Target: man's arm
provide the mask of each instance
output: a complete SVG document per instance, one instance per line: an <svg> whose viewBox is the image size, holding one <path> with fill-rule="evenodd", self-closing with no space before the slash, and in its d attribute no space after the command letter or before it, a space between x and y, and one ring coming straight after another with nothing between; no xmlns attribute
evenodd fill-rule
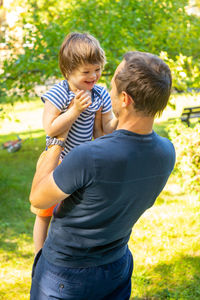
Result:
<svg viewBox="0 0 200 300"><path fill-rule="evenodd" d="M114 115L112 112L113 111L108 111L110 112L107 112L103 114L102 115L102 128L104 133L107 134L111 133L117 128L118 120Z"/></svg>
<svg viewBox="0 0 200 300"><path fill-rule="evenodd" d="M53 175L53 171L57 166L62 149L59 145L54 145L40 157L37 164L37 168L33 179L31 191L30 196L30 201L33 206L38 208L45 209L50 207L65 199L70 194L66 194L59 189L54 180ZM60 139L65 140L65 138L59 138Z"/></svg>

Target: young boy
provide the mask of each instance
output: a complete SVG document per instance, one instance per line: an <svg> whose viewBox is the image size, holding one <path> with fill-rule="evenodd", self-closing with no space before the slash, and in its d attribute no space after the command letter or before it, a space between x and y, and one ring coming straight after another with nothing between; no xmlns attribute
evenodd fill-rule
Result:
<svg viewBox="0 0 200 300"><path fill-rule="evenodd" d="M44 128L47 135L47 146L51 142L53 137L56 136L64 131L69 130L67 138L61 154L60 162L64 157L72 148L92 139L95 115L97 111L101 110L101 124L103 132L107 134L112 132L117 127L117 121L113 116L111 109L111 102L109 94L106 89L95 84L100 78L105 62L105 57L104 52L95 38L88 34L72 33L67 35L60 49L59 56L59 63L60 69L65 79L59 83L54 85L49 91L42 96L42 101L44 102L43 123ZM46 238L49 224L52 216L54 207L45 210L37 209L32 206L31 210L36 216L33 233L33 237L35 246L35 254L41 249ZM95 132L96 137L100 135L100 132Z"/></svg>

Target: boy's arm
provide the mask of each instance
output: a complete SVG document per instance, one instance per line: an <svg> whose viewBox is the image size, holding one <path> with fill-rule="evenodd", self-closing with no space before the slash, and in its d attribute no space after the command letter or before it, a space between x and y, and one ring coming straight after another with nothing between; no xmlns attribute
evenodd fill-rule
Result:
<svg viewBox="0 0 200 300"><path fill-rule="evenodd" d="M102 115L102 128L104 133L107 134L111 133L116 129L118 124L118 120L112 112L111 109L110 111L103 114Z"/></svg>
<svg viewBox="0 0 200 300"><path fill-rule="evenodd" d="M65 130L69 130L74 122L78 117L91 103L91 97L84 91L79 91L76 95L73 101L72 105L70 105L66 112L65 112L61 114L59 110L49 101L45 101L43 116L43 124L45 131L48 135L52 137L56 136L60 134Z"/></svg>

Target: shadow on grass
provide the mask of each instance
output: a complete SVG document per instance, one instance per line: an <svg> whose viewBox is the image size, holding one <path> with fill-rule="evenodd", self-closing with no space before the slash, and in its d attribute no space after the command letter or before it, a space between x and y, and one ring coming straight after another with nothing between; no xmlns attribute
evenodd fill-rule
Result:
<svg viewBox="0 0 200 300"><path fill-rule="evenodd" d="M144 291L142 296L138 297L133 295L131 300L156 300L173 299L180 300L189 299L196 300L200 299L200 256L194 256L183 256L168 263L162 263L157 265L153 268L147 271L141 275L133 275L133 287L137 285L142 286L140 290Z"/></svg>
<svg viewBox="0 0 200 300"><path fill-rule="evenodd" d="M12 241L13 240L8 240L6 237L6 235L2 235L0 238L0 246L1 250L12 252L16 251L17 249L17 243Z"/></svg>
<svg viewBox="0 0 200 300"><path fill-rule="evenodd" d="M10 237L9 241L6 237L7 236L1 236L0 239L0 245L1 259L3 259L3 261L4 265L7 261L13 262L17 259L20 259L18 260L22 261L22 259L28 260L30 259L32 260L34 256L33 255L33 247L31 248L30 246L27 250L26 247L23 250L19 245L22 241L22 240L27 242L27 244L32 244L32 239L31 235L28 239L23 236L23 237L18 236L17 239L18 237L17 241L14 236ZM20 243L19 241L20 238Z"/></svg>

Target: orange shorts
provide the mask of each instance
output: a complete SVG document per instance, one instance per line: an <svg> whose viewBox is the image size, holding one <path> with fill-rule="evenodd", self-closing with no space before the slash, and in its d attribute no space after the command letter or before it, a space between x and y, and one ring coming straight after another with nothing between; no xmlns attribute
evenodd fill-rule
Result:
<svg viewBox="0 0 200 300"><path fill-rule="evenodd" d="M40 209L35 207L31 205L31 209L30 207L31 212L37 215L37 216L44 217L48 217L53 215L53 213L54 207L58 204L55 204L55 205L47 209ZM46 151L42 152L42 153L39 159L45 155L46 153ZM60 159L58 165L62 162Z"/></svg>

